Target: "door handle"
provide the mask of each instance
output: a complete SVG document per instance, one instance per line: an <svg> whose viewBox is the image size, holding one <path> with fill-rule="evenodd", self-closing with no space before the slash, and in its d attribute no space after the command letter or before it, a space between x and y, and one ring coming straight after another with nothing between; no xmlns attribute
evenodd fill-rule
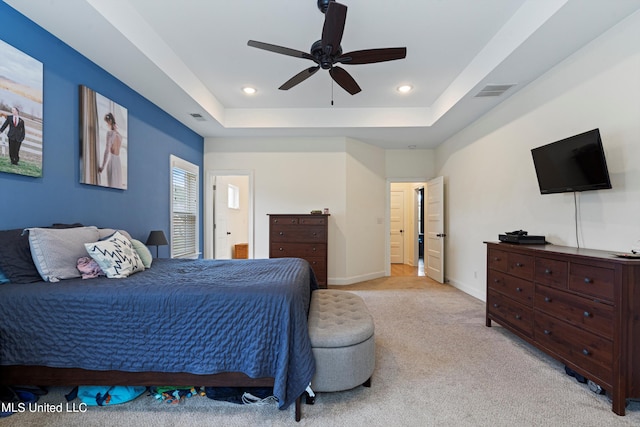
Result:
<svg viewBox="0 0 640 427"><path fill-rule="evenodd" d="M440 233L436 234L436 237L446 237L446 234L444 233Z"/></svg>
<svg viewBox="0 0 640 427"><path fill-rule="evenodd" d="M232 234L230 232L226 232L227 236L228 235Z"/></svg>

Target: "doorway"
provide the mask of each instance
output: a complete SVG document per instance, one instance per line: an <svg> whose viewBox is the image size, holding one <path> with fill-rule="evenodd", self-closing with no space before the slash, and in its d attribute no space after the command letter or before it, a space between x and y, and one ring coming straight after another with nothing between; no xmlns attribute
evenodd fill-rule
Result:
<svg viewBox="0 0 640 427"><path fill-rule="evenodd" d="M444 268L445 264L445 227L444 206L445 202L444 189L444 177L440 176L425 182L394 182L388 181L387 206L387 218L390 218L391 191L404 191L405 195L404 228L404 258L402 264L391 264L390 219L387 223L387 240L386 263L385 272L386 276L392 276L392 266L402 266L399 275L406 275L409 268L418 275L421 270L425 276L443 284L446 280ZM422 256L420 256L420 240L422 240ZM410 204L407 209L408 199ZM412 194L408 198L406 194Z"/></svg>
<svg viewBox="0 0 640 427"><path fill-rule="evenodd" d="M205 239L204 258L211 259L229 259L238 257L236 253L236 248L243 248L241 257L254 258L253 176L252 171L209 171L206 178L204 235Z"/></svg>
<svg viewBox="0 0 640 427"><path fill-rule="evenodd" d="M388 276L424 276L424 226L425 222L424 211L425 206L424 198L426 182L389 182L389 257Z"/></svg>

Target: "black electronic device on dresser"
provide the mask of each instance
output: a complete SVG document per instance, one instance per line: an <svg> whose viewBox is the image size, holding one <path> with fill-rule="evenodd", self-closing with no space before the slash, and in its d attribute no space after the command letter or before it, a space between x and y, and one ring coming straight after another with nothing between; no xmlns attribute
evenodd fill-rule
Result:
<svg viewBox="0 0 640 427"><path fill-rule="evenodd" d="M507 243L528 244L547 244L545 236L533 235L528 235L528 232L523 230L517 230L510 232L505 232L505 234L499 234L499 241Z"/></svg>
<svg viewBox="0 0 640 427"><path fill-rule="evenodd" d="M508 330L559 361L580 375L602 387L611 397L613 413L624 416L627 399L640 397L640 260L622 258L605 251L550 245L518 245L487 241L487 286L486 327L495 321Z"/></svg>

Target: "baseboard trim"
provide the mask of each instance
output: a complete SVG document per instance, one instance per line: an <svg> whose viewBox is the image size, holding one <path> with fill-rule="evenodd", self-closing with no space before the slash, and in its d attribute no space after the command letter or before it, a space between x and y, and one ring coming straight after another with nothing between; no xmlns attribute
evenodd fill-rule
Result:
<svg viewBox="0 0 640 427"><path fill-rule="evenodd" d="M349 285L361 282L363 281L376 279L381 277L385 277L384 271L380 272L376 272L358 276L354 276L347 278L328 278L328 285Z"/></svg>
<svg viewBox="0 0 640 427"><path fill-rule="evenodd" d="M449 278L447 283L463 292L480 300L486 302L486 292L479 292L476 288L468 286L455 280Z"/></svg>

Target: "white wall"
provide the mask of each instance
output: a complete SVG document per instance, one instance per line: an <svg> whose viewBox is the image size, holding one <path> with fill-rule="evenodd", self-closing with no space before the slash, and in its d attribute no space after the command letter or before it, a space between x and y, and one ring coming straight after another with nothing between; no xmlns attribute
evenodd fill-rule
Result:
<svg viewBox="0 0 640 427"><path fill-rule="evenodd" d="M515 229L526 229L531 234L544 234L551 243L576 247L573 194L540 195L531 157L530 149L594 128L600 128L613 189L579 193L579 246L614 251L628 251L640 237L640 42L640 13L636 13L529 85L436 149L437 173L445 176L445 214L447 218L446 276L454 286L482 299L486 298L485 279L486 259L484 241L496 241L499 233Z"/></svg>
<svg viewBox="0 0 640 427"><path fill-rule="evenodd" d="M255 258L268 258L268 213L307 213L315 209L330 208L329 218L328 279L330 284L347 284L370 278L379 277L384 274L385 161L384 150L353 140L342 138L209 138L205 140L204 170L251 170L254 175Z"/></svg>
<svg viewBox="0 0 640 427"><path fill-rule="evenodd" d="M385 153L382 149L351 139L347 143L346 194L346 217L345 240L348 254L345 277L333 280L333 284L348 284L384 276L385 244L385 178L384 174L385 166Z"/></svg>
<svg viewBox="0 0 640 427"><path fill-rule="evenodd" d="M435 154L435 150L419 149L413 150L409 149L403 150L385 150L385 173L386 177L392 180L404 180L408 179L418 181L426 181L437 176L436 171Z"/></svg>

